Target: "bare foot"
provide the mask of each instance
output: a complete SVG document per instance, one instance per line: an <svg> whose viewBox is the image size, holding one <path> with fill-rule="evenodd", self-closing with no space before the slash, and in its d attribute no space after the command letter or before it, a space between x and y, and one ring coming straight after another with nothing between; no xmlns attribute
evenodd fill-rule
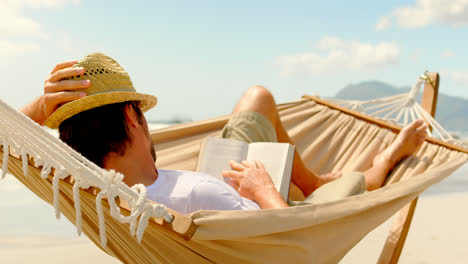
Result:
<svg viewBox="0 0 468 264"><path fill-rule="evenodd" d="M392 168L400 161L416 152L420 148L424 141L427 135L426 131L427 127L422 120L417 120L402 129L393 143L381 153L375 157L373 161L374 165L377 163L384 162Z"/></svg>

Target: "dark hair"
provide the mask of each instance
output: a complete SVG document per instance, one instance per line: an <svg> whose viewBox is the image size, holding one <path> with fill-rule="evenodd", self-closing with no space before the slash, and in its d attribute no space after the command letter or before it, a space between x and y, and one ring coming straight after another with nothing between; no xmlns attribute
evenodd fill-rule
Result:
<svg viewBox="0 0 468 264"><path fill-rule="evenodd" d="M108 153L113 152L124 155L127 145L131 140L125 114L125 110L128 104L134 109L139 123L142 123L143 114L140 109L138 101L127 101L129 102L118 103L106 105L91 109L77 114L62 122L59 127L60 139L94 163L103 168L105 158Z"/></svg>

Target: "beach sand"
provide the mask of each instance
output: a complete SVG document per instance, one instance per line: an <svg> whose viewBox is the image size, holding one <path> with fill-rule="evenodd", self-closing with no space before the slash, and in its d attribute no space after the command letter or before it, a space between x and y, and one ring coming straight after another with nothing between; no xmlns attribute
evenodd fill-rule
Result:
<svg viewBox="0 0 468 264"><path fill-rule="evenodd" d="M425 264L434 263L468 263L468 232L466 226L468 222L468 193L460 193L456 194L447 194L424 196L420 198L410 231L399 263ZM107 255L85 237L77 238L62 238L40 235L33 236L27 235L0 235L0 249L1 263L9 264L18 263L33 263L37 264L80 263L119 263L117 260ZM376 263L386 237L390 221L388 221L365 237L340 263Z"/></svg>
<svg viewBox="0 0 468 264"><path fill-rule="evenodd" d="M0 238L0 253L1 263L8 264L22 264L26 263L43 264L56 264L60 263L75 264L91 263L110 264L120 263L119 261L109 256L92 243L88 238L84 237L72 239L63 239L54 237L42 236L2 236Z"/></svg>
<svg viewBox="0 0 468 264"><path fill-rule="evenodd" d="M468 193L456 193L450 194L423 196L419 199L417 207L399 263L417 264L448 263L455 264L460 263L468 263L468 230L467 226L468 220ZM373 231L351 250L341 263L376 263L385 242L392 218Z"/></svg>

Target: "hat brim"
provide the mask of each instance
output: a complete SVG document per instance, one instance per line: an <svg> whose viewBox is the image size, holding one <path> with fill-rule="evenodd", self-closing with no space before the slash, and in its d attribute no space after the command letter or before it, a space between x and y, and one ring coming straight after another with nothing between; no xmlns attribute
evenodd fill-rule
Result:
<svg viewBox="0 0 468 264"><path fill-rule="evenodd" d="M57 129L62 122L67 119L78 113L101 106L115 103L119 103L129 101L141 101L140 109L144 112L154 107L157 103L157 99L155 96L133 92L107 92L105 93L91 95L69 102L60 107L45 121L44 125L53 129Z"/></svg>

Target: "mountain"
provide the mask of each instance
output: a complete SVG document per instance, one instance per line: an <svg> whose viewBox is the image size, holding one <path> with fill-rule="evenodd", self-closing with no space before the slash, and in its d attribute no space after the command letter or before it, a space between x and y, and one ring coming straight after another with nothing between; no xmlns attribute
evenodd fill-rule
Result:
<svg viewBox="0 0 468 264"><path fill-rule="evenodd" d="M468 101L467 99L446 95L439 92L436 115L436 119L447 131L468 131ZM366 100L409 92L410 87L396 87L384 82L376 81L367 81L354 84L350 84L341 89L334 98L353 100Z"/></svg>

